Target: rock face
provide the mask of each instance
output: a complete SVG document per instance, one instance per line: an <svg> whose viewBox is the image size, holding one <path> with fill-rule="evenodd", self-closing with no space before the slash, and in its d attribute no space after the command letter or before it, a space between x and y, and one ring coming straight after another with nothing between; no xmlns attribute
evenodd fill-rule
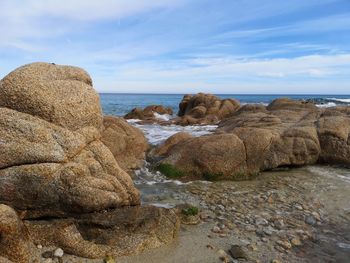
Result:
<svg viewBox="0 0 350 263"><path fill-rule="evenodd" d="M0 83L0 107L6 107L20 112L27 113L71 130L75 130L90 126L100 129L102 124L102 113L99 101L99 97L92 87L92 81L89 75L83 70L79 68L70 66L63 66L46 63L33 63L21 67L15 70L2 79Z"/></svg>
<svg viewBox="0 0 350 263"><path fill-rule="evenodd" d="M218 121L231 116L239 107L239 102L233 99L226 99L222 100L215 96L211 94L199 93L195 95L185 95L179 105L179 109L178 116L185 118L187 120L183 120L183 122L202 123L214 123Z"/></svg>
<svg viewBox="0 0 350 263"><path fill-rule="evenodd" d="M166 114L171 115L173 114L173 110L171 108L167 108L161 105L150 105L143 109L139 108L135 108L130 112L123 117L126 119L131 119L148 120L152 120L156 121L156 117L155 114L159 114L162 115Z"/></svg>
<svg viewBox="0 0 350 263"><path fill-rule="evenodd" d="M126 252L120 247L114 247L107 242L99 247L90 241L79 228L83 214L96 213L107 210L118 214L119 219L114 221L113 235L118 237L122 228L120 224L126 224L136 232L128 231L130 240L138 239L141 247L152 247L147 240L152 239L141 228L153 221L148 230L154 232L152 237L153 247L167 242L174 237L178 228L175 217L169 212L156 208L148 210L140 207L140 195L129 176L118 164L119 158L124 168L134 168L143 156L147 145L141 132L129 126L125 121L111 117L103 118L98 96L92 87L92 81L86 72L78 68L42 63L34 63L22 67L12 72L0 81L0 203L5 204L0 206L0 260L18 262L37 262L33 259L35 250L30 237L47 243L51 240L61 241L65 250L81 255L92 256L96 248L96 253L110 251L116 254ZM29 237L26 229L13 210L7 206L14 208L21 219L26 219L26 226L39 225L49 225L53 230L56 223L63 228L54 232L50 231L42 232L40 237L31 229ZM159 227L158 223L168 227L169 239L162 239L162 234L151 226ZM99 220L94 220L94 226L108 214L102 213ZM127 223L128 217L135 221ZM39 220L39 218L50 218L50 220ZM83 229L91 231L92 226ZM169 225L167 220L176 222ZM139 219L143 215L143 220Z"/></svg>
<svg viewBox="0 0 350 263"><path fill-rule="evenodd" d="M259 105L247 105L242 107L230 117L221 122L215 134L185 140L173 145L170 151L166 152L165 157L161 162L170 164L187 174L194 174L200 177L207 177L239 179L254 175L261 171L267 170L283 166L299 166L324 162L332 164L350 164L350 142L349 138L350 126L350 110L346 108L318 109L314 104L284 99L279 99L274 101L267 107ZM160 148L167 146L163 144Z"/></svg>
<svg viewBox="0 0 350 263"><path fill-rule="evenodd" d="M27 230L24 226L22 222L18 217L15 211L11 208L7 206L0 204L0 262L14 262L18 263L39 262L39 256L33 243L28 234Z"/></svg>
<svg viewBox="0 0 350 263"><path fill-rule="evenodd" d="M102 136L101 141L107 146L114 156L121 168L128 171L134 169L141 167L145 158L145 153L148 148L148 144L146 139L144 135L141 130L128 124L124 119L112 116L105 116L103 120L104 128L102 132Z"/></svg>

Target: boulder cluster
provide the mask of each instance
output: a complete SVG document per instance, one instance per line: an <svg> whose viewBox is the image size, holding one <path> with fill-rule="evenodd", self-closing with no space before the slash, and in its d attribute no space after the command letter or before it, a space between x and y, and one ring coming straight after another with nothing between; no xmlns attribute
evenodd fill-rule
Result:
<svg viewBox="0 0 350 263"><path fill-rule="evenodd" d="M36 262L38 256L33 241L37 240L36 244L53 245L57 242L72 254L90 257L102 256L106 253L122 254L126 252L117 246L121 238L118 231L127 231L123 226L128 219L141 225L148 221L152 221L154 226L167 222L173 226L165 230L154 230L153 238L168 233L172 238L177 228L177 220L171 212L159 209L140 207L140 193L135 187L131 178L126 171L140 166L148 145L141 131L129 125L122 119L113 117L103 117L98 94L93 90L91 77L81 68L44 63L34 63L17 68L0 81L0 242L0 259L5 262ZM97 229L119 238L118 242L112 238L103 240L97 245L90 241L95 239L92 234ZM115 214L119 216L111 224L116 224L105 231L104 219ZM146 234L138 234L137 251L150 244L141 240ZM103 216L91 218L82 216L109 210ZM157 218L145 218L146 214ZM42 231L46 227L52 231ZM139 221L131 219L136 216ZM94 229L88 227L94 224Z"/></svg>
<svg viewBox="0 0 350 263"><path fill-rule="evenodd" d="M233 115L233 113L239 109L240 105L238 101L233 99L223 99L223 100L212 94L199 93L195 95L185 95L179 105L179 110L177 116L169 120L167 119L161 118L161 115L173 115L173 111L171 108L167 108L161 105L150 105L143 109L135 108L123 117L126 119L135 119L140 120L141 123L158 123L164 125L175 124L184 126L188 125L207 124L214 124Z"/></svg>
<svg viewBox="0 0 350 263"><path fill-rule="evenodd" d="M350 107L317 108L313 103L286 99L277 99L266 107L262 105L244 105L234 112L231 117L222 120L214 134L197 137L181 134L175 134L152 152L156 158L161 159L160 163L170 165L184 174L206 179L245 179L258 174L259 172L285 166L299 166L320 163L350 165Z"/></svg>

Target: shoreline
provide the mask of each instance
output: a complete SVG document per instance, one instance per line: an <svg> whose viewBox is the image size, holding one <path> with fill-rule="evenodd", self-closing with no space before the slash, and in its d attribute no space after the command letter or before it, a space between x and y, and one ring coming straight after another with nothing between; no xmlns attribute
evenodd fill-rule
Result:
<svg viewBox="0 0 350 263"><path fill-rule="evenodd" d="M167 246L149 250L136 255L117 258L117 262L124 263L138 262L143 263L159 262L166 263L185 262L189 263L206 262L273 262L289 262L293 263L302 262L333 262L346 263L350 253L350 204L346 201L350 190L350 184L345 183L339 178L330 178L312 172L306 167L278 171L264 172L258 178L248 181L229 181L206 184L197 181L183 187L184 199L190 196L200 205L202 221L199 225L182 225L180 231L178 240ZM232 245L238 245L248 258L244 260L232 259L229 252ZM77 258L64 255L64 259L80 262ZM306 222L309 215L314 215L315 222ZM281 226L277 227L275 217L280 218ZM83 262L96 263L102 260L87 260ZM223 203L226 199L231 202L225 206ZM220 204L214 207L209 202ZM226 197L229 192L230 198Z"/></svg>

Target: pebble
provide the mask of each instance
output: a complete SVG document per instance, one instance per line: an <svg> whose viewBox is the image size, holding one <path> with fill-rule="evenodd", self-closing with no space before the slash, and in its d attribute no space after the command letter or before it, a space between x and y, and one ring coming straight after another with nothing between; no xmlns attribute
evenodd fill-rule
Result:
<svg viewBox="0 0 350 263"><path fill-rule="evenodd" d="M305 222L306 223L313 226L316 225L317 222L314 216L312 215L308 215L307 217L306 215Z"/></svg>
<svg viewBox="0 0 350 263"><path fill-rule="evenodd" d="M219 233L221 230L218 226L214 226L211 231L215 233Z"/></svg>
<svg viewBox="0 0 350 263"><path fill-rule="evenodd" d="M243 250L239 245L232 245L230 250L229 251L232 257L236 259L247 259L247 255L246 254Z"/></svg>
<svg viewBox="0 0 350 263"><path fill-rule="evenodd" d="M42 249L43 248L42 245L38 244L37 247L38 249Z"/></svg>
<svg viewBox="0 0 350 263"><path fill-rule="evenodd" d="M292 247L291 243L289 241L283 240L278 240L276 243L285 249L291 249Z"/></svg>
<svg viewBox="0 0 350 263"><path fill-rule="evenodd" d="M59 258L63 257L64 253L64 252L61 248L57 248L54 252L54 257L58 257Z"/></svg>
<svg viewBox="0 0 350 263"><path fill-rule="evenodd" d="M301 244L301 242L299 238L295 238L291 239L291 244L294 246L300 246Z"/></svg>

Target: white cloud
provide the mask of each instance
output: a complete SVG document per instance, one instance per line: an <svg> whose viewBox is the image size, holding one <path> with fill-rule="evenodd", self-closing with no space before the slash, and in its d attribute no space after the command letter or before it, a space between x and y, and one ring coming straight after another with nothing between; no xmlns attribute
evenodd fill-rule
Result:
<svg viewBox="0 0 350 263"><path fill-rule="evenodd" d="M28 0L24 1L20 0L2 0L0 4L0 17L6 17L13 20L31 17L52 16L61 17L76 20L88 21L100 19L117 18L121 18L150 10L156 8L173 7L184 1L182 0L151 0L153 1L141 0L134 1L126 0L101 0L97 1L77 0Z"/></svg>

